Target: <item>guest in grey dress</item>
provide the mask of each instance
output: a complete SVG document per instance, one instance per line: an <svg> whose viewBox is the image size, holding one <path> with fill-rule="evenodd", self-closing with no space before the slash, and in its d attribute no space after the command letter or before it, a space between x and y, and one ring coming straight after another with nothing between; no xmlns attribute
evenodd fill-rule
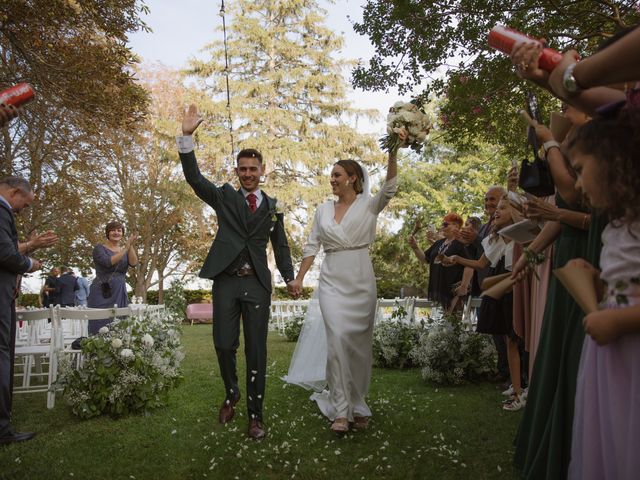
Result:
<svg viewBox="0 0 640 480"><path fill-rule="evenodd" d="M126 307L129 303L126 288L126 273L129 267L135 267L138 260L134 245L137 236L135 234L130 236L123 246L120 245L124 238L125 227L119 222L114 221L107 224L105 231L107 242L94 246L93 253L94 267L97 275L91 285L88 300L88 308L97 308ZM101 327L111 323L110 319L92 320L89 324L89 334L96 334Z"/></svg>

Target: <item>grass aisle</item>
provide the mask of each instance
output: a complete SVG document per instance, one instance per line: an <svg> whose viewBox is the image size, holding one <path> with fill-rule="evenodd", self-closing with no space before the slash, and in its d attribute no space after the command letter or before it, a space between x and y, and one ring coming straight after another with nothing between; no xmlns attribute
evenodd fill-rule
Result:
<svg viewBox="0 0 640 480"><path fill-rule="evenodd" d="M502 479L515 477L511 465L512 441L521 413L505 412L498 407L502 396L493 384L478 384L447 388L424 385L417 370L401 371L374 369L369 401L374 414L369 430L338 438L329 431L329 423L317 413L314 403L308 400L309 393L298 387L286 386L279 378L286 373L294 345L278 335L270 332L267 391L264 411L268 437L262 442L250 441L246 435L247 421L244 398L233 422L225 427L217 423L217 411L224 392L212 349L211 325L184 326L183 340L187 355L184 361L184 381L170 395L167 407L150 413L119 419L104 418L82 421L73 416L59 396L54 410L46 410L45 394L16 395L14 399L14 422L20 430L34 430L39 433L33 441L0 448L0 479L183 479L214 478L218 479L277 478L320 479L324 478L457 479ZM239 376L244 379L244 354L239 356Z"/></svg>

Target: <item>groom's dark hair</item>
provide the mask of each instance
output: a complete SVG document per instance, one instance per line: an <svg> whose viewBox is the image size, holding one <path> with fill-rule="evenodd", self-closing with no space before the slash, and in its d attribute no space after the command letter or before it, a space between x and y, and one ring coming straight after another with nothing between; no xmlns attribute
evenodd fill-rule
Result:
<svg viewBox="0 0 640 480"><path fill-rule="evenodd" d="M236 160L236 162L238 162L240 158L257 158L260 164L262 165L263 161L262 155L258 150L252 149L242 149L238 154Z"/></svg>
<svg viewBox="0 0 640 480"><path fill-rule="evenodd" d="M363 192L364 174L361 165L356 161L352 159L346 159L342 160L338 160L335 164L340 166L346 171L347 175L351 176L355 175L357 177L354 183L353 187L356 193L359 194Z"/></svg>

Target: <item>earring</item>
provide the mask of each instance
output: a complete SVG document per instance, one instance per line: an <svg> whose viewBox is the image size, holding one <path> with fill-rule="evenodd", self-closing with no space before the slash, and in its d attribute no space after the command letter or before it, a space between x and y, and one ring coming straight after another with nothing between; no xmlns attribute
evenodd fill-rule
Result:
<svg viewBox="0 0 640 480"><path fill-rule="evenodd" d="M346 182L346 186L349 186L350 185L350 181L348 179Z"/></svg>

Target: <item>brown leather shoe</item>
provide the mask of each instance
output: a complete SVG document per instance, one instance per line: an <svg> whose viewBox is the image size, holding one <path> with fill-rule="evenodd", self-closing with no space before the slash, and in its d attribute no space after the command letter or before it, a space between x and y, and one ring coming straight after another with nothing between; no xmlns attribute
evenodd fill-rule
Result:
<svg viewBox="0 0 640 480"><path fill-rule="evenodd" d="M256 419L251 419L248 430L248 436L253 439L259 440L265 437L266 433L262 424L260 420Z"/></svg>
<svg viewBox="0 0 640 480"><path fill-rule="evenodd" d="M241 396L238 392L238 396L234 399L226 399L223 404L220 408L219 413L219 421L222 425L232 420L235 414L234 407L240 399Z"/></svg>

